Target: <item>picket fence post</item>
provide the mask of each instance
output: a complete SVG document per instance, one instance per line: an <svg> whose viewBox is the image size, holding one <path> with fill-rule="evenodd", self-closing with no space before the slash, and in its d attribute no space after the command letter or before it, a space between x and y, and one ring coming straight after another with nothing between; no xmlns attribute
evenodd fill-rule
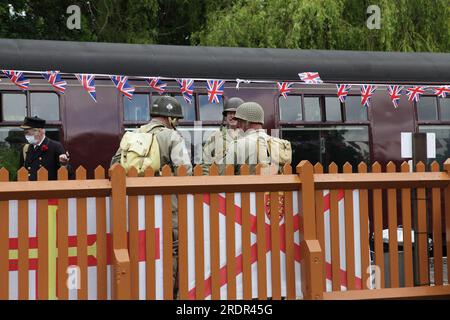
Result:
<svg viewBox="0 0 450 320"><path fill-rule="evenodd" d="M112 298L115 300L127 300L131 299L131 288L130 265L130 261L127 242L127 232L126 195L126 177L124 168L117 164L115 164L109 171L111 179L111 219L112 241L112 257L113 263L112 282Z"/></svg>

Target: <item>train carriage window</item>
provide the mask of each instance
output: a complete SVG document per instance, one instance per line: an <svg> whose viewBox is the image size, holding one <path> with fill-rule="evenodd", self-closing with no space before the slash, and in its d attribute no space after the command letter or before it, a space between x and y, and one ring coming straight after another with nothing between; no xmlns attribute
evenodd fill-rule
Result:
<svg viewBox="0 0 450 320"><path fill-rule="evenodd" d="M207 95L200 95L198 96L199 100L199 104L200 120L205 121L221 121L222 119L223 101L222 98L219 103L210 103Z"/></svg>
<svg viewBox="0 0 450 320"><path fill-rule="evenodd" d="M352 122L367 121L368 117L367 116L367 108L363 107L361 104L361 97L359 96L347 96L345 102L345 109L346 121L349 122L354 121Z"/></svg>
<svg viewBox="0 0 450 320"><path fill-rule="evenodd" d="M435 133L436 141L436 159L429 158L428 161L429 163L435 160L441 165L441 170L443 164L447 158L450 158L450 126L442 125L420 125L419 128L419 132Z"/></svg>
<svg viewBox="0 0 450 320"><path fill-rule="evenodd" d="M450 119L450 97L448 98L441 98L439 99L440 109L441 120L445 120L449 121Z"/></svg>
<svg viewBox="0 0 450 320"><path fill-rule="evenodd" d="M2 121L22 121L27 114L26 105L26 95L22 93L4 93L1 95L2 117Z"/></svg>
<svg viewBox="0 0 450 320"><path fill-rule="evenodd" d="M325 105L326 121L342 121L341 110L341 105L339 99L336 97L325 97Z"/></svg>
<svg viewBox="0 0 450 320"><path fill-rule="evenodd" d="M304 109L305 115L304 120L307 121L321 121L320 102L319 97L304 97Z"/></svg>
<svg viewBox="0 0 450 320"><path fill-rule="evenodd" d="M301 121L302 119L301 96L297 96L291 95L292 96L287 96L287 100L282 96L279 97L279 101L280 119L282 121Z"/></svg>
<svg viewBox="0 0 450 320"><path fill-rule="evenodd" d="M42 92L35 92L30 94L31 112L31 116L37 116L48 121L60 121L59 108L59 98L56 93Z"/></svg>
<svg viewBox="0 0 450 320"><path fill-rule="evenodd" d="M182 107L184 119L183 117L182 121L194 121L195 119L195 104L196 106L195 96L193 96L191 104L187 103L184 99L182 95L173 95L181 105Z"/></svg>
<svg viewBox="0 0 450 320"><path fill-rule="evenodd" d="M431 97L427 96L429 97L421 97L421 98L417 104L417 110L418 120L421 121L434 120L438 120L437 105L437 101L436 97Z"/></svg>
<svg viewBox="0 0 450 320"><path fill-rule="evenodd" d="M46 136L47 136L51 139L56 141L60 141L61 143L60 129L58 128L46 128L45 131Z"/></svg>
<svg viewBox="0 0 450 320"><path fill-rule="evenodd" d="M281 128L282 138L290 141L292 145L293 155L293 166L297 165L302 160L307 160L314 164L319 162L324 166L325 172L330 163L335 162L341 169L345 162L349 162L354 168L362 161L370 164L369 134L367 126L329 126L325 127L301 126L294 128Z"/></svg>
<svg viewBox="0 0 450 320"><path fill-rule="evenodd" d="M137 122L142 122L150 120L149 101L149 94L134 94L132 101L125 97L123 97L124 105L124 121Z"/></svg>

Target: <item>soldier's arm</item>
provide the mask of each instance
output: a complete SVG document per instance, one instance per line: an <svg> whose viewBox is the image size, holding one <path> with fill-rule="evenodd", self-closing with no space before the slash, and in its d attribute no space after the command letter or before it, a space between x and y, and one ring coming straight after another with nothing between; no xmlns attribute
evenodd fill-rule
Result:
<svg viewBox="0 0 450 320"><path fill-rule="evenodd" d="M215 161L213 161L214 141L214 137L213 139L214 134L211 134L206 141L203 147L202 158L202 169L203 175L208 175L209 173L209 169L210 165Z"/></svg>
<svg viewBox="0 0 450 320"><path fill-rule="evenodd" d="M224 175L225 173L226 165L231 165L229 164L236 166L237 162L237 150L236 141L232 141L227 144L227 147L223 158L219 159L217 164L218 166L219 175Z"/></svg>
<svg viewBox="0 0 450 320"><path fill-rule="evenodd" d="M182 165L186 167L187 171L187 175L192 175L192 166L190 157L184 141L180 134L177 132L175 130L171 136L170 160L175 174L176 174L178 168Z"/></svg>
<svg viewBox="0 0 450 320"><path fill-rule="evenodd" d="M110 164L110 168L113 164L121 162L120 161L121 155L121 151L120 147L119 147L115 154L112 158Z"/></svg>

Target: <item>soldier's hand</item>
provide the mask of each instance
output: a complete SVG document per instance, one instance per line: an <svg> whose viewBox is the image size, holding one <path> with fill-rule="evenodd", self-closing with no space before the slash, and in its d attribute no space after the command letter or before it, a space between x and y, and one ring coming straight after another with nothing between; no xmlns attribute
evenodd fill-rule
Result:
<svg viewBox="0 0 450 320"><path fill-rule="evenodd" d="M61 165L66 166L69 161L69 154L68 150L65 154L61 154L59 157L59 162L60 160Z"/></svg>

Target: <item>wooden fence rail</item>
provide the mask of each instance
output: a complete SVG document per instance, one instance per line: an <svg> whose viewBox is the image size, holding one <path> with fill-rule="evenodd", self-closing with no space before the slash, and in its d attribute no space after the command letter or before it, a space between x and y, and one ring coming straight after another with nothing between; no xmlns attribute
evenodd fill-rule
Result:
<svg viewBox="0 0 450 320"><path fill-rule="evenodd" d="M211 166L208 176L202 175L201 167L195 167L192 176L186 176L186 168L179 168L175 177L168 167L163 168L160 177L148 170L142 179L133 169L127 174L118 164L110 168L108 180L102 167L97 167L94 179L86 179L86 170L81 167L76 171L76 180L68 180L66 169L60 169L57 181L47 181L45 169L40 169L36 183L27 181L28 174L24 168L18 171L18 181L8 182L8 171L0 168L0 299L16 298L21 299L195 299L268 299L297 299L384 298L450 294L444 263L444 245L450 246L450 159L440 173L438 163L432 164L428 173L420 162L413 173L405 162L398 172L394 164L389 162L384 171L377 162L369 170L363 162L356 169L347 164L340 168L332 163L325 174L320 163L313 167L308 161L301 161L293 175L291 166L284 166L283 174L267 177L258 166L255 175L249 175L247 166L241 167L241 175L235 177L233 167L226 167L226 176L219 176L216 165ZM434 273L430 271L428 240L432 237ZM11 272L17 272L17 284L10 288ZM178 259L173 259L173 248L177 248ZM77 288L67 287L73 278ZM8 227L17 220L17 229ZM397 236L400 225L403 233ZM178 270L175 278L171 270ZM171 219L174 211L178 218Z"/></svg>

